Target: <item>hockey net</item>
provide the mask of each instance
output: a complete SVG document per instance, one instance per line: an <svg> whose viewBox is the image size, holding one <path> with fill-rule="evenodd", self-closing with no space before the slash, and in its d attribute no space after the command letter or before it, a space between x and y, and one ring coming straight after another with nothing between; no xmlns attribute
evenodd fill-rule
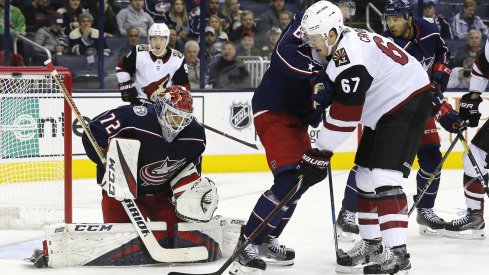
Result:
<svg viewBox="0 0 489 275"><path fill-rule="evenodd" d="M39 67L0 67L0 228L37 228L49 223L58 222L71 222L71 138L72 134L71 125L71 110L64 100L62 94L47 69ZM60 68L59 72L67 87L71 93L71 76L66 68Z"/></svg>

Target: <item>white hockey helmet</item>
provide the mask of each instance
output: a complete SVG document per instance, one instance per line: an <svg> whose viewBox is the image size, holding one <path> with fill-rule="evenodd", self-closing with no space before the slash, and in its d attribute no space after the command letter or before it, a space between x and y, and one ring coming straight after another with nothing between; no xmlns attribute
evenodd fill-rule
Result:
<svg viewBox="0 0 489 275"><path fill-rule="evenodd" d="M148 39L149 49L152 50L151 47L151 37L153 36L157 36L166 37L166 43L164 46L165 49L169 43L170 31L166 24L164 23L155 23L151 25L151 26L148 30Z"/></svg>
<svg viewBox="0 0 489 275"><path fill-rule="evenodd" d="M337 44L341 35L345 28L343 20L343 16L341 10L334 4L328 1L319 1L308 8L305 12L301 21L301 26L303 34L303 39L306 43L310 42L308 36L320 34L325 42L328 49L328 53L332 55L332 47ZM337 34L336 39L332 45L328 45L328 35L331 30L335 30Z"/></svg>

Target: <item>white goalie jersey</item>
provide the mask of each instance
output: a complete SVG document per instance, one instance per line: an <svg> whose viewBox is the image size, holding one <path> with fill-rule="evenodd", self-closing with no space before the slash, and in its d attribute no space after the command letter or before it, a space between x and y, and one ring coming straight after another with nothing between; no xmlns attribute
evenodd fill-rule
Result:
<svg viewBox="0 0 489 275"><path fill-rule="evenodd" d="M188 71L183 54L176 50L166 47L167 51L165 55L158 57L151 53L147 44L141 44L135 46L128 55L122 58L117 65L116 69L118 82L123 83L130 80L133 75L139 98L148 99L147 94L143 91L149 84L154 83L167 87L174 85L180 85L185 87L190 90L190 86L188 78Z"/></svg>
<svg viewBox="0 0 489 275"><path fill-rule="evenodd" d="M384 115L395 110L403 105L413 96L427 90L430 86L429 78L420 63L413 57L401 48L397 46L390 40L377 34L361 29L346 28L333 56L326 69L326 73L334 83L334 95L332 104L317 143L319 148L333 152L355 129L359 123L374 129L379 119Z"/></svg>

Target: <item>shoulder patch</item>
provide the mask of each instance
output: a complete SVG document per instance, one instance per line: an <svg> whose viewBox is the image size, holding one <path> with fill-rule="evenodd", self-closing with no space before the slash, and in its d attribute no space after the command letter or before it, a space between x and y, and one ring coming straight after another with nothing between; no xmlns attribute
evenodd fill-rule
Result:
<svg viewBox="0 0 489 275"><path fill-rule="evenodd" d="M134 106L133 109L134 113L139 116L145 116L148 112L146 107L142 106Z"/></svg>
<svg viewBox="0 0 489 275"><path fill-rule="evenodd" d="M183 54L177 50L173 49L173 56L176 56L180 58L183 58Z"/></svg>
<svg viewBox="0 0 489 275"><path fill-rule="evenodd" d="M146 44L142 44L137 46L137 51L147 51L149 50L149 46Z"/></svg>
<svg viewBox="0 0 489 275"><path fill-rule="evenodd" d="M341 49L336 50L334 54L333 53L333 58L332 58L335 63L336 67L338 67L344 65L350 64L350 61L345 49L343 48L339 48Z"/></svg>

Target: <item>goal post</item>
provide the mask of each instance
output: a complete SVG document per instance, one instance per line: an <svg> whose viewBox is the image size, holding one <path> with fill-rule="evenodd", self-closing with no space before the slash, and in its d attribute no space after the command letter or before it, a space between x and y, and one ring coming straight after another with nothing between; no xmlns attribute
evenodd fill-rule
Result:
<svg viewBox="0 0 489 275"><path fill-rule="evenodd" d="M37 228L49 223L60 222L72 223L72 119L71 110L65 101L62 93L45 67L0 67L0 228ZM67 68L59 67L58 71L70 93L72 88L71 74Z"/></svg>

